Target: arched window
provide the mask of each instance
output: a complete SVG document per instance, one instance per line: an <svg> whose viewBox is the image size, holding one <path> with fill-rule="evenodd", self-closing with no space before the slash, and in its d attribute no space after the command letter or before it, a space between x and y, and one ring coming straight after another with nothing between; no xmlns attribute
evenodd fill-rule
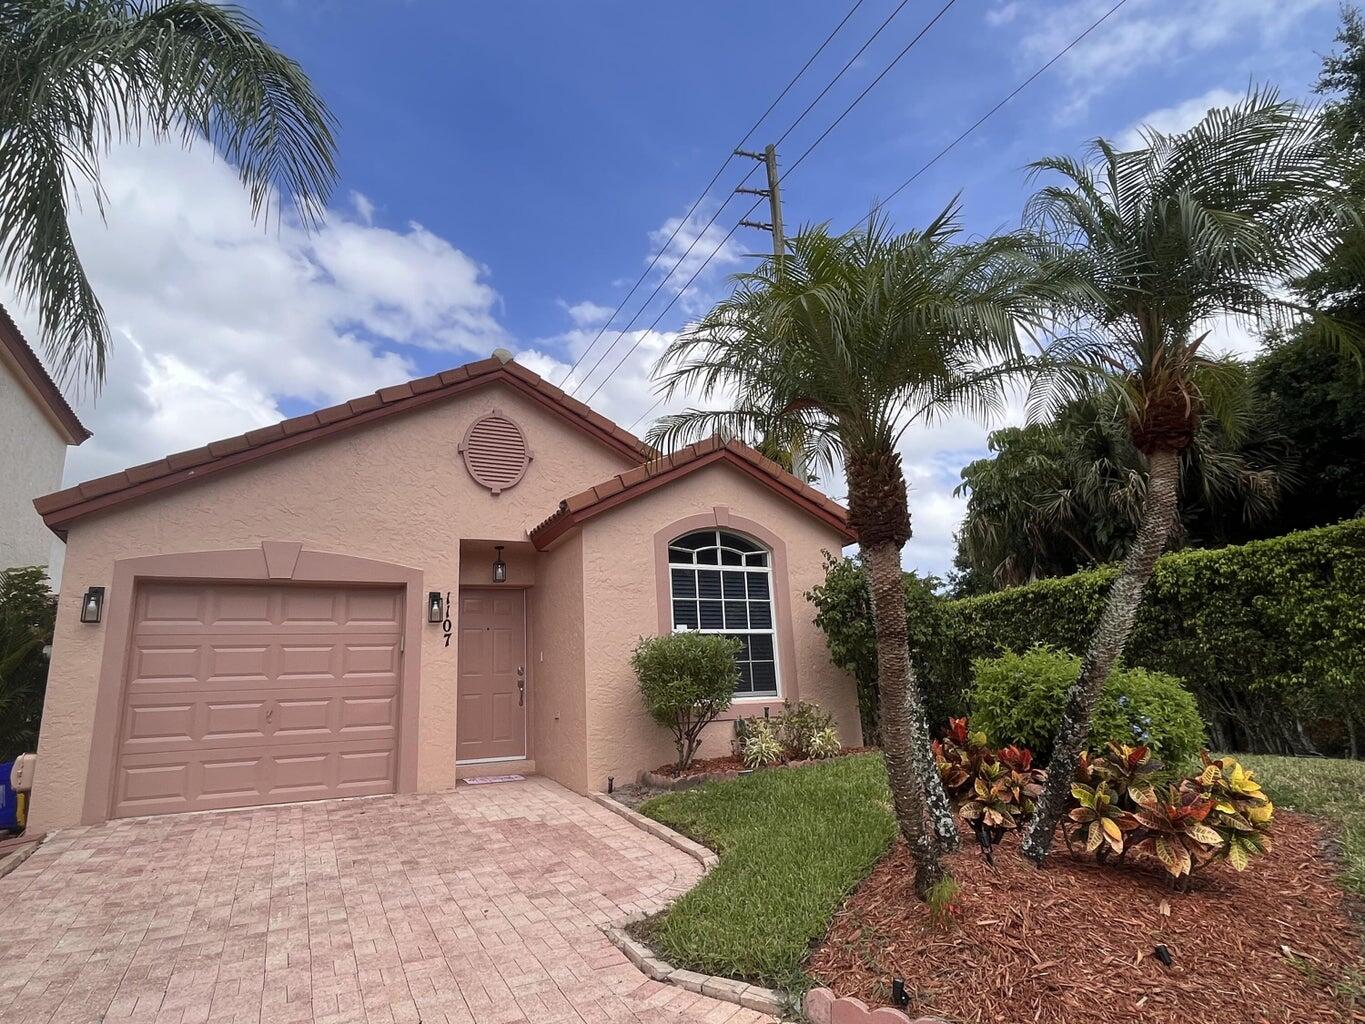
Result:
<svg viewBox="0 0 1365 1024"><path fill-rule="evenodd" d="M740 675L736 697L777 697L778 685L770 552L750 539L726 530L708 529L689 533L670 542L668 548L673 630L687 629L736 637L742 644L738 659Z"/></svg>

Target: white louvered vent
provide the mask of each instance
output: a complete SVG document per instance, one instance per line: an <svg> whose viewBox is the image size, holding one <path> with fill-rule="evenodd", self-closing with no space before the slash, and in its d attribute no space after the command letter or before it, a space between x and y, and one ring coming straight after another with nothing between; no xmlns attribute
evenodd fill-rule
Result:
<svg viewBox="0 0 1365 1024"><path fill-rule="evenodd" d="M463 456L466 467L473 479L496 495L520 482L532 457L519 425L496 410L474 421L468 429L459 450Z"/></svg>

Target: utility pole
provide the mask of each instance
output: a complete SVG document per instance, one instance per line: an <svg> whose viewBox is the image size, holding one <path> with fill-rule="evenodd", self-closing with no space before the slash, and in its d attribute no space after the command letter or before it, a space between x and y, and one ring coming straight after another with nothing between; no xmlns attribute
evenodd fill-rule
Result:
<svg viewBox="0 0 1365 1024"><path fill-rule="evenodd" d="M747 220L741 220L740 225L771 232L774 256L780 260L783 254L785 241L783 229L780 188L775 145L768 145L761 154L737 149L735 155L746 157L763 163L766 169L767 189L754 189L741 186L735 192L765 197L769 200L770 222L766 223Z"/></svg>

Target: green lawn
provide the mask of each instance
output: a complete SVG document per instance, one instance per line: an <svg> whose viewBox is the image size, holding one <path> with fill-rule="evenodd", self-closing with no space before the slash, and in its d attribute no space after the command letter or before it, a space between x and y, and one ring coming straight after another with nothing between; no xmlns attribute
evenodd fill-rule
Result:
<svg viewBox="0 0 1365 1024"><path fill-rule="evenodd" d="M639 926L647 939L665 959L677 966L793 990L804 988L803 960L811 944L824 934L828 921L844 897L867 874L888 847L895 829L880 755L869 754L791 770L761 772L739 780L661 796L646 803L641 811L718 851L720 865L662 915ZM1277 805L1320 816L1338 826L1343 836L1346 885L1365 894L1365 762L1246 755Z"/></svg>
<svg viewBox="0 0 1365 1024"><path fill-rule="evenodd" d="M1365 761L1282 757L1262 755L1236 755L1249 767L1253 768L1267 793L1278 806L1315 815L1337 826L1341 835L1345 886L1365 895Z"/></svg>
<svg viewBox="0 0 1365 1024"><path fill-rule="evenodd" d="M895 831L881 756L866 754L801 768L761 772L730 783L718 783L654 798L641 811L719 852L720 865L663 915L642 925L645 936L663 957L677 966L789 989L801 989L804 976L801 963L811 943L823 935L832 912L883 855Z"/></svg>

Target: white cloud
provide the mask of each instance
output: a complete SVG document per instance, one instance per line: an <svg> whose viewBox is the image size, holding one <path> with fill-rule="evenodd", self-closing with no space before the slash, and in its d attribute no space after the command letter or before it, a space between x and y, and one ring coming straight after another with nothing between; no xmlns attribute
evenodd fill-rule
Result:
<svg viewBox="0 0 1365 1024"><path fill-rule="evenodd" d="M603 306L588 300L571 305L562 300L558 300L558 305L565 310L574 324L581 327L586 326L603 324L614 311L612 307Z"/></svg>
<svg viewBox="0 0 1365 1024"><path fill-rule="evenodd" d="M366 225L372 224L374 219L375 207L372 201L366 196L358 191L352 190L350 194L351 202L357 214Z"/></svg>
<svg viewBox="0 0 1365 1024"><path fill-rule="evenodd" d="M717 296L713 292L714 285L744 260L744 247L719 226L726 218L717 218L716 223L709 223L716 207L703 203L685 222L682 217L671 217L650 234L652 245L651 253L665 246L654 272L659 279L671 271L664 294L671 295L681 292L680 303L684 312L694 314L708 309ZM698 280L689 285L695 274Z"/></svg>
<svg viewBox="0 0 1365 1024"><path fill-rule="evenodd" d="M1142 132L1144 128L1151 129L1163 134L1175 134L1189 129L1201 120L1210 109L1226 107L1236 104L1245 96L1245 92L1237 92L1221 87L1216 87L1204 93L1171 106L1155 110L1138 119L1120 134L1117 140L1119 146L1124 149L1138 149L1146 145Z"/></svg>
<svg viewBox="0 0 1365 1024"><path fill-rule="evenodd" d="M249 201L231 168L204 146L188 153L172 147L116 147L104 161L103 182L108 195L106 226L90 203L73 213L73 228L84 263L108 315L114 342L106 384L98 398L78 397L77 411L96 436L69 454L66 478L68 484L277 421L290 400L308 407L344 400L414 376L417 368L393 345L417 345L460 351L459 361L485 354L507 337L493 314L498 300L483 267L446 241L415 223L397 231L364 223L374 208L363 197L350 199L360 221L337 212L312 236L288 223L264 229L250 218ZM2 297L34 341L38 336L34 318L7 295Z"/></svg>
<svg viewBox="0 0 1365 1024"><path fill-rule="evenodd" d="M1073 117L1084 111L1091 100L1115 84L1140 72L1167 68L1179 60L1236 40L1255 39L1272 48L1277 37L1303 16L1328 4L1329 0L1205 0L1196 4L1183 0L1132 0L1065 56L1060 67L1071 91L1062 118ZM1038 0L1019 0L1019 9L1010 19L1009 32L1018 35L1021 64L1031 67L1053 56L1112 5L1112 0L1068 0L1060 4Z"/></svg>

